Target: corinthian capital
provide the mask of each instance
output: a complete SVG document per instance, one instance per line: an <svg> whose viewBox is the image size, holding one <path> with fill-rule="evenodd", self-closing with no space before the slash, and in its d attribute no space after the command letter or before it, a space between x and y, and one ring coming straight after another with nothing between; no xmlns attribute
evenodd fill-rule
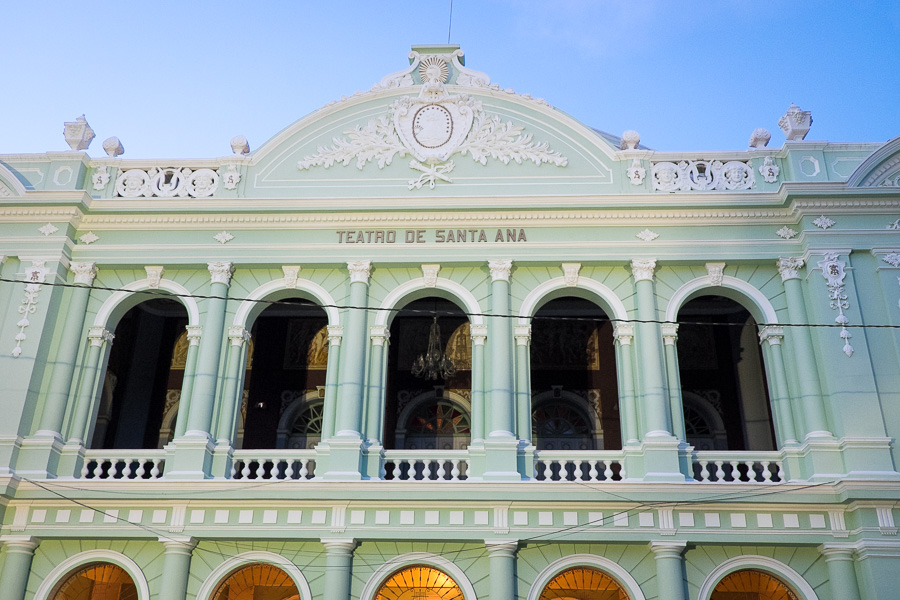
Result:
<svg viewBox="0 0 900 600"><path fill-rule="evenodd" d="M74 262L70 264L69 269L75 274L74 283L84 285L91 286L97 274L98 270L94 262Z"/></svg>
<svg viewBox="0 0 900 600"><path fill-rule="evenodd" d="M208 265L208 269L210 273L212 283L221 283L227 286L230 285L231 278L234 271L234 265L230 262L210 262Z"/></svg>
<svg viewBox="0 0 900 600"><path fill-rule="evenodd" d="M347 265L350 275L350 279L351 283L360 282L368 285L371 271L371 261L365 260L358 260L356 261L348 261Z"/></svg>
<svg viewBox="0 0 900 600"><path fill-rule="evenodd" d="M789 279L799 279L799 271L804 265L803 259L798 257L791 257L789 258L780 258L775 262L783 282Z"/></svg>
<svg viewBox="0 0 900 600"><path fill-rule="evenodd" d="M657 261L656 259L634 259L631 264L633 275L635 281L644 281L642 280L652 281L653 279Z"/></svg>
<svg viewBox="0 0 900 600"><path fill-rule="evenodd" d="M510 273L512 265L512 259L493 259L488 261L488 264L491 274L492 281L509 281Z"/></svg>

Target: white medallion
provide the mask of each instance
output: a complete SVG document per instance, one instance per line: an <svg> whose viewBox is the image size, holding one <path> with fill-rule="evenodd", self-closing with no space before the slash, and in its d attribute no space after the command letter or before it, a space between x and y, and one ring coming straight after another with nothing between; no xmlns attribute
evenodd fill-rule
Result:
<svg viewBox="0 0 900 600"><path fill-rule="evenodd" d="M453 130L453 117L447 109L437 104L430 104L420 108L414 115L412 131L414 139L425 148L433 149L441 147L450 140Z"/></svg>

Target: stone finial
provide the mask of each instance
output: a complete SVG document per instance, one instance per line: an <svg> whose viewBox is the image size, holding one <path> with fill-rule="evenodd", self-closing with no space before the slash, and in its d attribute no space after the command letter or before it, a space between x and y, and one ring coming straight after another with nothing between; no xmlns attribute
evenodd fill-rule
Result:
<svg viewBox="0 0 900 600"><path fill-rule="evenodd" d="M787 140L794 141L804 140L812 124L811 111L803 111L796 105L792 103L786 112L780 119L778 123Z"/></svg>
<svg viewBox="0 0 900 600"><path fill-rule="evenodd" d="M120 140L115 135L104 140L102 147L109 157L114 158L124 154L124 148Z"/></svg>
<svg viewBox="0 0 900 600"><path fill-rule="evenodd" d="M636 130L628 130L624 131L621 137L621 150L633 150L637 148L640 142L640 135Z"/></svg>
<svg viewBox="0 0 900 600"><path fill-rule="evenodd" d="M248 141L246 137L242 135L239 135L232 138L230 143L233 153L237 155L244 155L249 154L250 150Z"/></svg>
<svg viewBox="0 0 900 600"><path fill-rule="evenodd" d="M766 128L755 128L751 135L749 142L749 147L759 149L767 146L771 138L771 134Z"/></svg>
<svg viewBox="0 0 900 600"><path fill-rule="evenodd" d="M64 136L67 143L73 151L87 150L95 136L94 132L87 122L83 114L74 121L64 123Z"/></svg>

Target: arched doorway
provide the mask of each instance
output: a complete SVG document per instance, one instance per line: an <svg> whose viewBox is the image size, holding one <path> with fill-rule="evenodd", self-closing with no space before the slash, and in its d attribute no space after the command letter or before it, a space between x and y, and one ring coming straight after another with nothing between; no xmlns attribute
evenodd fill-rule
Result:
<svg viewBox="0 0 900 600"><path fill-rule="evenodd" d="M170 390L181 390L184 370L172 370L171 365L176 340L183 334L188 323L188 313L179 301L159 298L141 302L126 312L115 328L115 340L110 351L101 399L97 411L90 447L96 449L146 449L157 448Z"/></svg>
<svg viewBox="0 0 900 600"><path fill-rule="evenodd" d="M95 562L83 566L73 573L62 580L49 597L52 600L138 600L137 587L129 574L123 569L117 565L103 562Z"/></svg>
<svg viewBox="0 0 900 600"><path fill-rule="evenodd" d="M324 398L328 350L327 315L322 308L299 298L288 298L273 303L258 315L252 325L253 359L245 372L244 385L247 401L241 408L244 419L243 436L236 436L235 447L246 449L283 448L300 440L290 441L291 435L286 429L293 430L293 421L288 428L282 421L289 408L293 409L297 398ZM321 420L316 434L321 437ZM303 443L306 448L308 440L304 439Z"/></svg>
<svg viewBox="0 0 900 600"><path fill-rule="evenodd" d="M630 600L630 597L623 586L613 578L600 570L588 567L579 566L565 570L554 577L544 588L539 596L539 600Z"/></svg>
<svg viewBox="0 0 900 600"><path fill-rule="evenodd" d="M743 569L732 573L723 578L715 587L709 600L798 600L798 596L784 582L772 575L761 570L749 569Z"/></svg>
<svg viewBox="0 0 900 600"><path fill-rule="evenodd" d="M775 437L762 355L757 335L757 324L749 311L736 301L722 296L704 295L686 302L678 312L679 328L677 346L686 428L691 430L686 441L699 449L751 451L775 450Z"/></svg>
<svg viewBox="0 0 900 600"><path fill-rule="evenodd" d="M464 600L464 595L459 585L449 575L438 569L427 565L416 565L407 567L395 572L382 584L373 600Z"/></svg>
<svg viewBox="0 0 900 600"><path fill-rule="evenodd" d="M264 563L252 563L232 572L229 576L218 585L209 600L300 600L300 595L295 582L288 573L270 564Z"/></svg>
<svg viewBox="0 0 900 600"><path fill-rule="evenodd" d="M389 449L420 448L466 448L470 440L470 418L472 353L469 322L464 312L452 302L441 298L424 298L410 303L403 308L391 322L384 422L384 446ZM452 371L438 369L435 373L422 372L416 366L428 350L430 338L437 335L437 348L453 365Z"/></svg>
<svg viewBox="0 0 900 600"><path fill-rule="evenodd" d="M537 311L532 321L531 356L532 422L533 442L539 450L552 449L622 449L620 428L613 328L605 312L590 300L574 297L563 297L550 300Z"/></svg>

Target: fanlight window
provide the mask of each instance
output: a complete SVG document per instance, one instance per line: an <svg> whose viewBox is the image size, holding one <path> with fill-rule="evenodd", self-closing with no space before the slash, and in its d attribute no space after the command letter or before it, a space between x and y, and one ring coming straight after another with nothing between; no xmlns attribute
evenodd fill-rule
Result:
<svg viewBox="0 0 900 600"><path fill-rule="evenodd" d="M138 600L136 585L128 573L119 566L108 563L92 563L77 571L64 580L55 593L50 596L54 600Z"/></svg>
<svg viewBox="0 0 900 600"><path fill-rule="evenodd" d="M533 412L532 418L534 435L538 437L545 437L582 436L591 434L591 428L582 414L569 404L564 402L545 402L537 407Z"/></svg>
<svg viewBox="0 0 900 600"><path fill-rule="evenodd" d="M469 416L452 403L443 401L438 402L424 404L416 410L408 419L408 432L412 434L439 435L470 434L470 421Z"/></svg>
<svg viewBox="0 0 900 600"><path fill-rule="evenodd" d="M748 569L731 573L720 581L713 590L710 600L798 600L797 595L780 580L762 571Z"/></svg>
<svg viewBox="0 0 900 600"><path fill-rule="evenodd" d="M630 600L629 595L618 582L608 575L598 570L586 567L575 567L562 572L552 579L545 587L538 600Z"/></svg>
<svg viewBox="0 0 900 600"><path fill-rule="evenodd" d="M263 563L255 563L246 566L234 572L218 586L212 596L212 600L300 600L299 592L292 578L284 571L272 565Z"/></svg>
<svg viewBox="0 0 900 600"><path fill-rule="evenodd" d="M292 433L296 434L311 435L319 435L322 433L323 417L323 410L324 404L320 402L311 405L298 415L294 422L292 429Z"/></svg>
<svg viewBox="0 0 900 600"><path fill-rule="evenodd" d="M462 591L458 584L447 574L435 568L427 566L411 566L403 569L393 574L380 588L374 600L465 600Z"/></svg>

